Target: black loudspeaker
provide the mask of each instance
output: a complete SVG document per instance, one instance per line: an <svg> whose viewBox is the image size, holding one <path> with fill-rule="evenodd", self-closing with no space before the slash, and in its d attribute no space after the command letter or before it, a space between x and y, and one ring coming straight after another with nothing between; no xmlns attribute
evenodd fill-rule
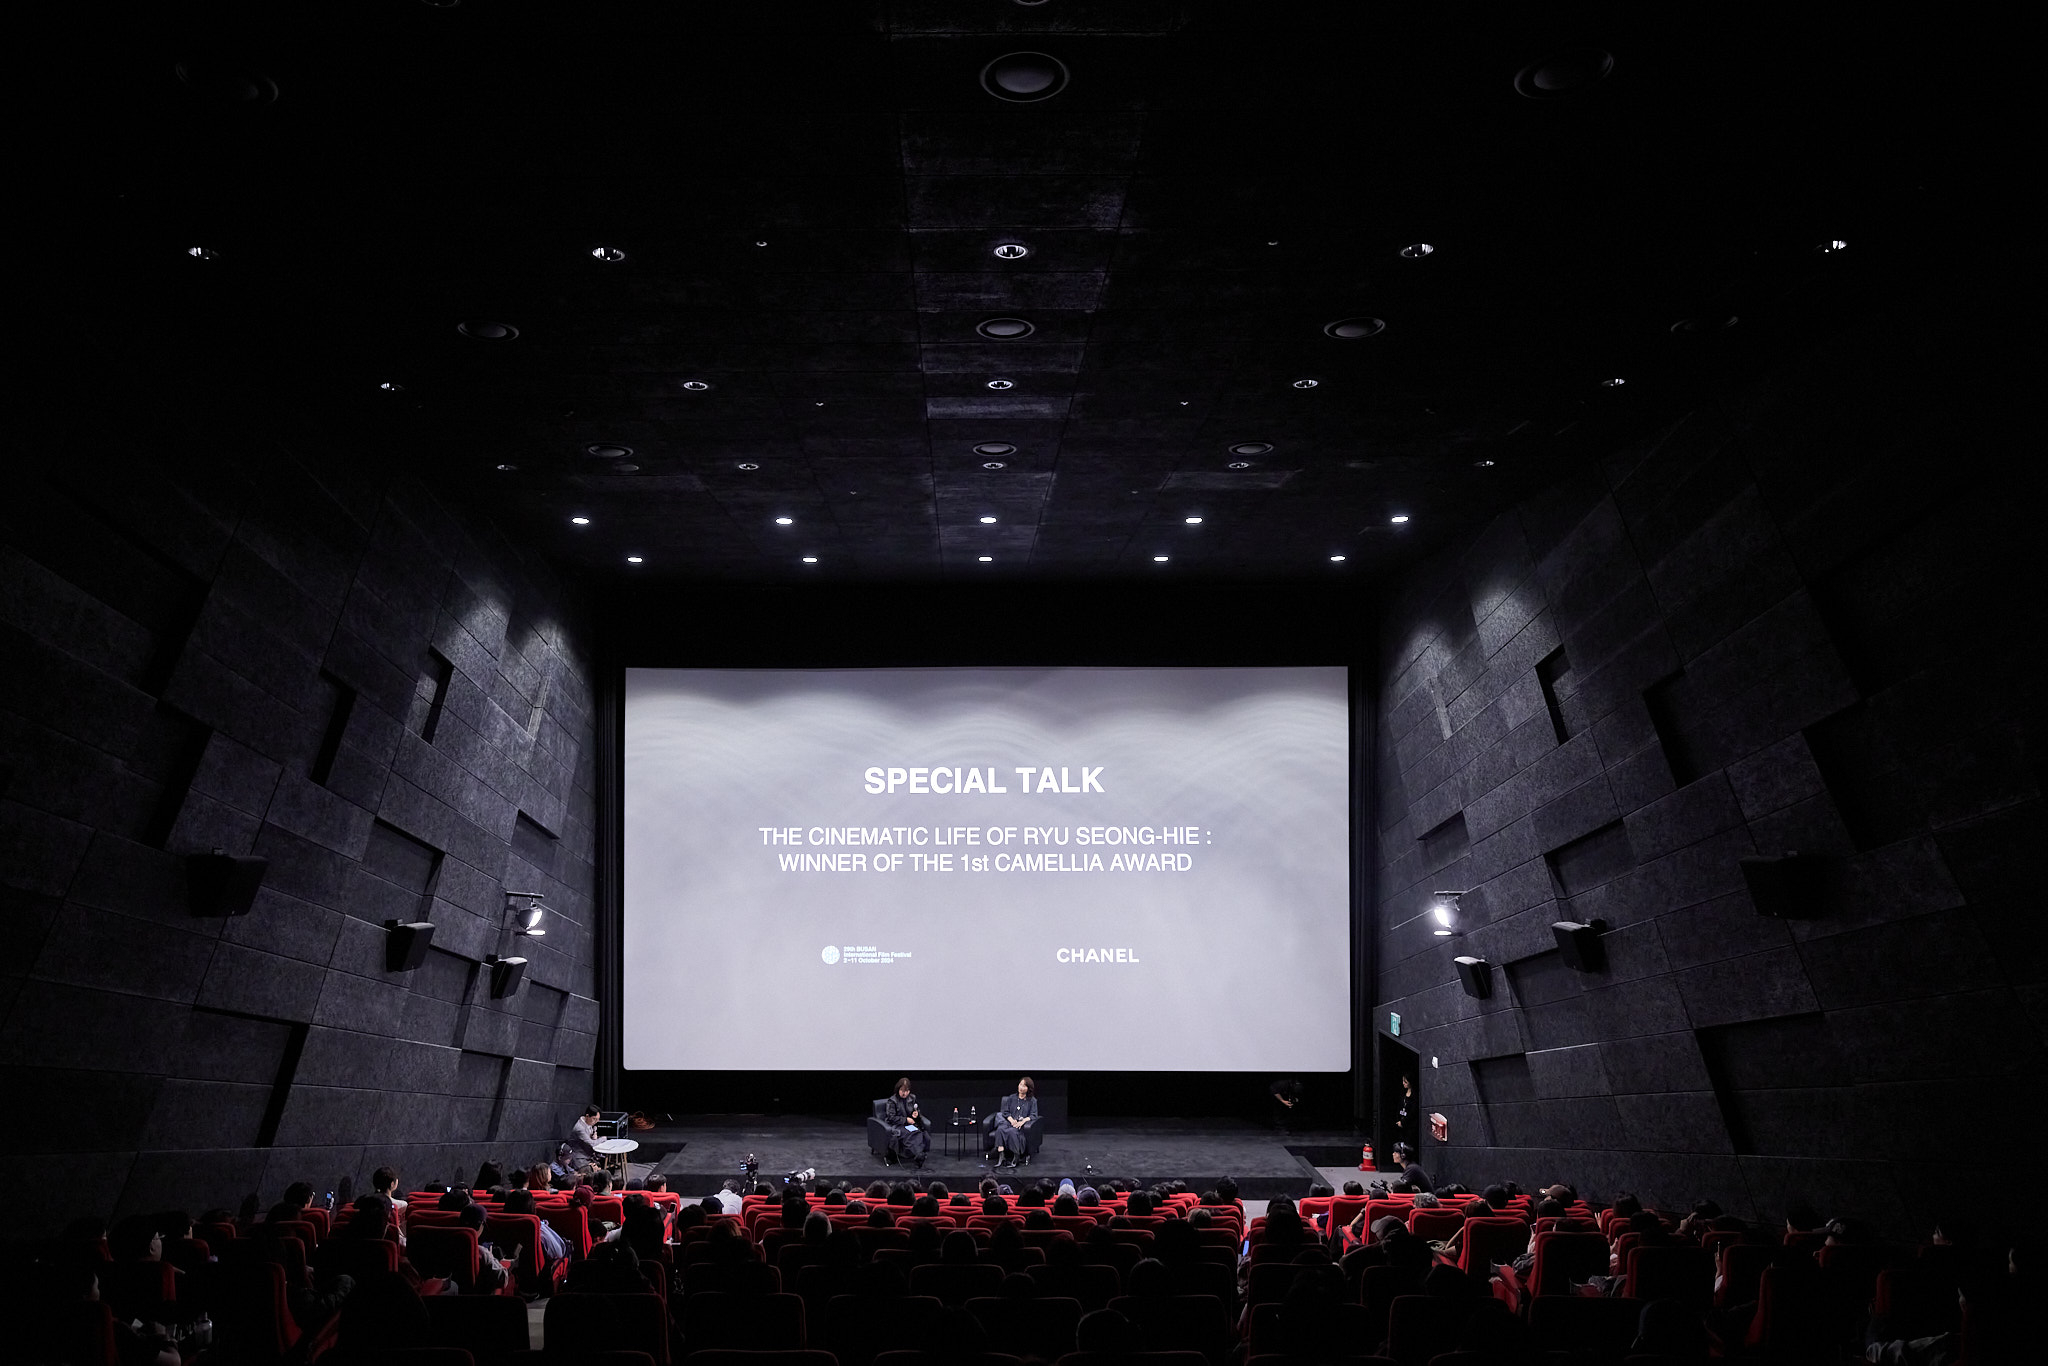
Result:
<svg viewBox="0 0 2048 1366"><path fill-rule="evenodd" d="M1458 956L1454 960L1463 989L1467 995L1481 999L1489 998L1491 994L1491 970L1489 962L1485 959L1467 956Z"/></svg>
<svg viewBox="0 0 2048 1366"><path fill-rule="evenodd" d="M1576 971L1598 971L1605 966L1604 949L1600 938L1605 928L1604 923L1596 920L1590 924L1568 921L1554 922L1551 928L1563 962Z"/></svg>
<svg viewBox="0 0 2048 1366"><path fill-rule="evenodd" d="M426 953L432 942L435 928L431 922L401 922L394 919L385 921L387 932L387 971L398 972L415 970L423 964Z"/></svg>
<svg viewBox="0 0 2048 1366"><path fill-rule="evenodd" d="M500 999L512 997L517 993L522 982L528 960L523 957L509 957L499 958L494 956L487 959L491 970L490 993L493 998Z"/></svg>
<svg viewBox="0 0 2048 1366"><path fill-rule="evenodd" d="M254 856L234 856L217 852L188 855L186 861L189 911L196 916L231 916L247 914L267 872L268 859Z"/></svg>
<svg viewBox="0 0 2048 1366"><path fill-rule="evenodd" d="M1819 877L1817 859L1794 852L1775 856L1746 856L1739 859L1741 870L1755 909L1759 914L1784 919L1804 919L1818 914Z"/></svg>

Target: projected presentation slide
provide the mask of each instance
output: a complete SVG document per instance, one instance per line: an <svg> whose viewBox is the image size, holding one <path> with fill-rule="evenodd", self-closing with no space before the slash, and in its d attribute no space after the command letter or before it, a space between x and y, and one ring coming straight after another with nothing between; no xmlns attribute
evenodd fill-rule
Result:
<svg viewBox="0 0 2048 1366"><path fill-rule="evenodd" d="M624 712L623 1031L624 1065L636 1069L1020 1070L1342 1070L1349 1067L1348 701L1343 667L798 670L627 669Z"/></svg>

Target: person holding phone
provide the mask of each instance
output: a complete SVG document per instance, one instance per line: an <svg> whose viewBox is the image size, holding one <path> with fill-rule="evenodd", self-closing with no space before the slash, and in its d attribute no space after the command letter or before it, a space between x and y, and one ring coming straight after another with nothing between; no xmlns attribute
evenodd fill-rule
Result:
<svg viewBox="0 0 2048 1366"><path fill-rule="evenodd" d="M1039 1120L1039 1108L1035 1096L1035 1083L1030 1076L1019 1078L1016 1093L1003 1099L994 1129L994 1145L996 1152L996 1167L1017 1167L1020 1153L1028 1159L1030 1145L1030 1130Z"/></svg>
<svg viewBox="0 0 2048 1366"><path fill-rule="evenodd" d="M898 1078L893 1094L884 1102L883 1120L890 1132L890 1146L885 1156L892 1164L903 1159L911 1160L919 1169L924 1165L929 1149L928 1121L921 1116L917 1098L912 1091L910 1078L906 1076Z"/></svg>

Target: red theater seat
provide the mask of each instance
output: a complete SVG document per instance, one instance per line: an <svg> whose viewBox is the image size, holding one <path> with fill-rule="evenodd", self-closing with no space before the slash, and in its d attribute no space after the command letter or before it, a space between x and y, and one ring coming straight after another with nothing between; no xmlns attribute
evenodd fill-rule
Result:
<svg viewBox="0 0 2048 1366"><path fill-rule="evenodd" d="M514 1354L530 1350L528 1305L516 1296L441 1295L424 1297L429 1323L429 1340L432 1345L467 1349L474 1356L477 1366L508 1366Z"/></svg>
<svg viewBox="0 0 2048 1366"><path fill-rule="evenodd" d="M1642 1303L1631 1299L1562 1295L1537 1296L1529 1305L1530 1336L1538 1352L1575 1352L1616 1359L1626 1355L1635 1339Z"/></svg>
<svg viewBox="0 0 2048 1366"><path fill-rule="evenodd" d="M984 1326L990 1344L1047 1362L1076 1349L1076 1329L1083 1309L1078 1299L1051 1297L1022 1299L998 1296L969 1299L965 1308Z"/></svg>
<svg viewBox="0 0 2048 1366"><path fill-rule="evenodd" d="M692 1295L683 1303L683 1340L693 1352L699 1348L800 1351L806 1347L806 1315L803 1300L794 1293L738 1296L713 1292Z"/></svg>
<svg viewBox="0 0 2048 1366"><path fill-rule="evenodd" d="M578 1354L588 1351L630 1351L647 1353L658 1366L666 1366L670 1358L667 1319L661 1299L653 1293L641 1294L559 1294L549 1300L544 1314L544 1338L549 1356Z"/></svg>

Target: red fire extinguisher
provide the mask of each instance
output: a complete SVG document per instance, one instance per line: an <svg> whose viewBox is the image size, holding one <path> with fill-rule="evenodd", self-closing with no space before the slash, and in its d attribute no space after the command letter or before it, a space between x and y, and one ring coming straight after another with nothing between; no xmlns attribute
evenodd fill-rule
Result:
<svg viewBox="0 0 2048 1366"><path fill-rule="evenodd" d="M1363 1144L1361 1161L1359 1165L1360 1170L1375 1170L1372 1145L1367 1142Z"/></svg>

